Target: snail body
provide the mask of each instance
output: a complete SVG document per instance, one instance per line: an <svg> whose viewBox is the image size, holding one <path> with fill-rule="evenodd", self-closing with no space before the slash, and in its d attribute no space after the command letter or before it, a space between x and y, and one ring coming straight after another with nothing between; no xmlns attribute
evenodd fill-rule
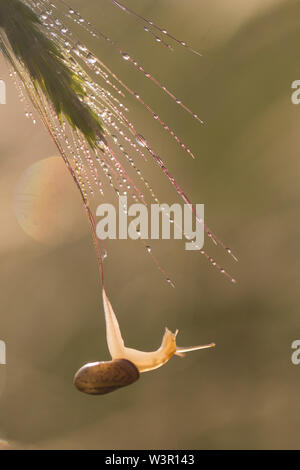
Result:
<svg viewBox="0 0 300 470"><path fill-rule="evenodd" d="M90 394L105 394L113 391L117 389L131 384L138 380L141 373L156 369L165 364L173 355L184 356L186 352L209 348L215 346L214 343L198 346L186 347L178 347L176 344L177 329L174 334L166 327L161 345L157 350L150 352L146 352L126 347L122 337L118 321L103 287L103 300L105 315L107 344L112 360L107 362L97 362L89 363L80 368L75 375L74 380L74 385L81 391Z"/></svg>

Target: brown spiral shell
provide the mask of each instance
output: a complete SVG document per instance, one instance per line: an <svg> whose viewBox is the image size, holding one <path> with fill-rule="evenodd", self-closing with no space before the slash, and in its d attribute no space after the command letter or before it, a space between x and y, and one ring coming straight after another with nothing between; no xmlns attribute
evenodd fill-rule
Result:
<svg viewBox="0 0 300 470"><path fill-rule="evenodd" d="M108 393L120 388L131 384L138 380L140 374L136 366L131 361L124 359L117 359L109 362L101 362L87 363L77 371L74 377L74 384L79 391L86 393L95 395Z"/></svg>

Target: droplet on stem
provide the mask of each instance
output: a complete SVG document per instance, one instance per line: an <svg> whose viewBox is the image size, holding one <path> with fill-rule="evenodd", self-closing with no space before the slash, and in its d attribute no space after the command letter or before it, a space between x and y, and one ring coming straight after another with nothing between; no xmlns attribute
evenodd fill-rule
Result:
<svg viewBox="0 0 300 470"><path fill-rule="evenodd" d="M136 137L136 141L138 145L142 147L146 147L147 143L146 144L146 139L142 136L144 135L138 134Z"/></svg>

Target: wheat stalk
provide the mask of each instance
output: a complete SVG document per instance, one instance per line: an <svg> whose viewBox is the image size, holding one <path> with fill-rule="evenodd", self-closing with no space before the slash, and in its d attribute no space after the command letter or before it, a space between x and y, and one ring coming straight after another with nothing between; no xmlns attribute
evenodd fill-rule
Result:
<svg viewBox="0 0 300 470"><path fill-rule="evenodd" d="M150 73L146 72L142 65L104 33L98 30L67 4L66 0L58 0L64 9L62 13L54 3L47 0L0 0L0 50L12 66L12 75L20 93L27 95L43 121L65 162L80 192L87 212L96 249L101 276L103 281L102 257L95 230L95 222L89 203L89 196L97 192L103 193L103 178L107 179L117 196L127 194L135 201L146 202L144 191L148 191L152 200L159 204L159 199L135 162L134 156L145 158L145 152L149 154L166 176L181 198L194 210L188 197L168 170L165 164L155 151L152 144L139 133L137 127L126 115L126 104L122 101L124 91L134 96L151 114L188 155L194 156L192 152L177 135L145 101L126 84L83 44L75 36L64 21L72 21L83 27L93 36L106 41L130 64L141 72L181 107L201 123L201 119L173 93ZM115 5L147 25L146 31L151 32L157 43L166 44L159 34L190 50L196 52L183 41L178 40L164 29L128 9L118 1L112 1ZM200 253L216 268L233 282L235 281L207 252L199 248ZM209 239L221 246L231 255L231 250L218 239L208 227L204 225ZM135 173L144 189L140 189L121 161L122 157ZM152 258L170 285L174 285L154 256L151 249L145 245ZM99 81L92 80L90 72L98 76Z"/></svg>

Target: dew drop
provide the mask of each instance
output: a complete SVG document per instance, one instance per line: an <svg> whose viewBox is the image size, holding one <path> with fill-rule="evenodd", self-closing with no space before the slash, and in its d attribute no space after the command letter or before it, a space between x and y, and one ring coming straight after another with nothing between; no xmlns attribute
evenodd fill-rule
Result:
<svg viewBox="0 0 300 470"><path fill-rule="evenodd" d="M142 147L146 147L146 139L142 136L144 135L138 134L136 137L136 141L138 145Z"/></svg>
<svg viewBox="0 0 300 470"><path fill-rule="evenodd" d="M96 141L96 143L98 148L103 149L104 145L104 144L103 140L99 139Z"/></svg>
<svg viewBox="0 0 300 470"><path fill-rule="evenodd" d="M126 60L126 61L130 59L130 55L128 53L124 52L122 52L122 54L121 54L123 59Z"/></svg>
<svg viewBox="0 0 300 470"><path fill-rule="evenodd" d="M77 43L76 47L81 51L86 52L87 50L86 46L83 45L79 43Z"/></svg>
<svg viewBox="0 0 300 470"><path fill-rule="evenodd" d="M91 64L95 64L97 61L97 60L90 52L86 57L87 62Z"/></svg>
<svg viewBox="0 0 300 470"><path fill-rule="evenodd" d="M175 286L173 282L170 278L167 278L166 280L169 285L174 288L175 288Z"/></svg>

